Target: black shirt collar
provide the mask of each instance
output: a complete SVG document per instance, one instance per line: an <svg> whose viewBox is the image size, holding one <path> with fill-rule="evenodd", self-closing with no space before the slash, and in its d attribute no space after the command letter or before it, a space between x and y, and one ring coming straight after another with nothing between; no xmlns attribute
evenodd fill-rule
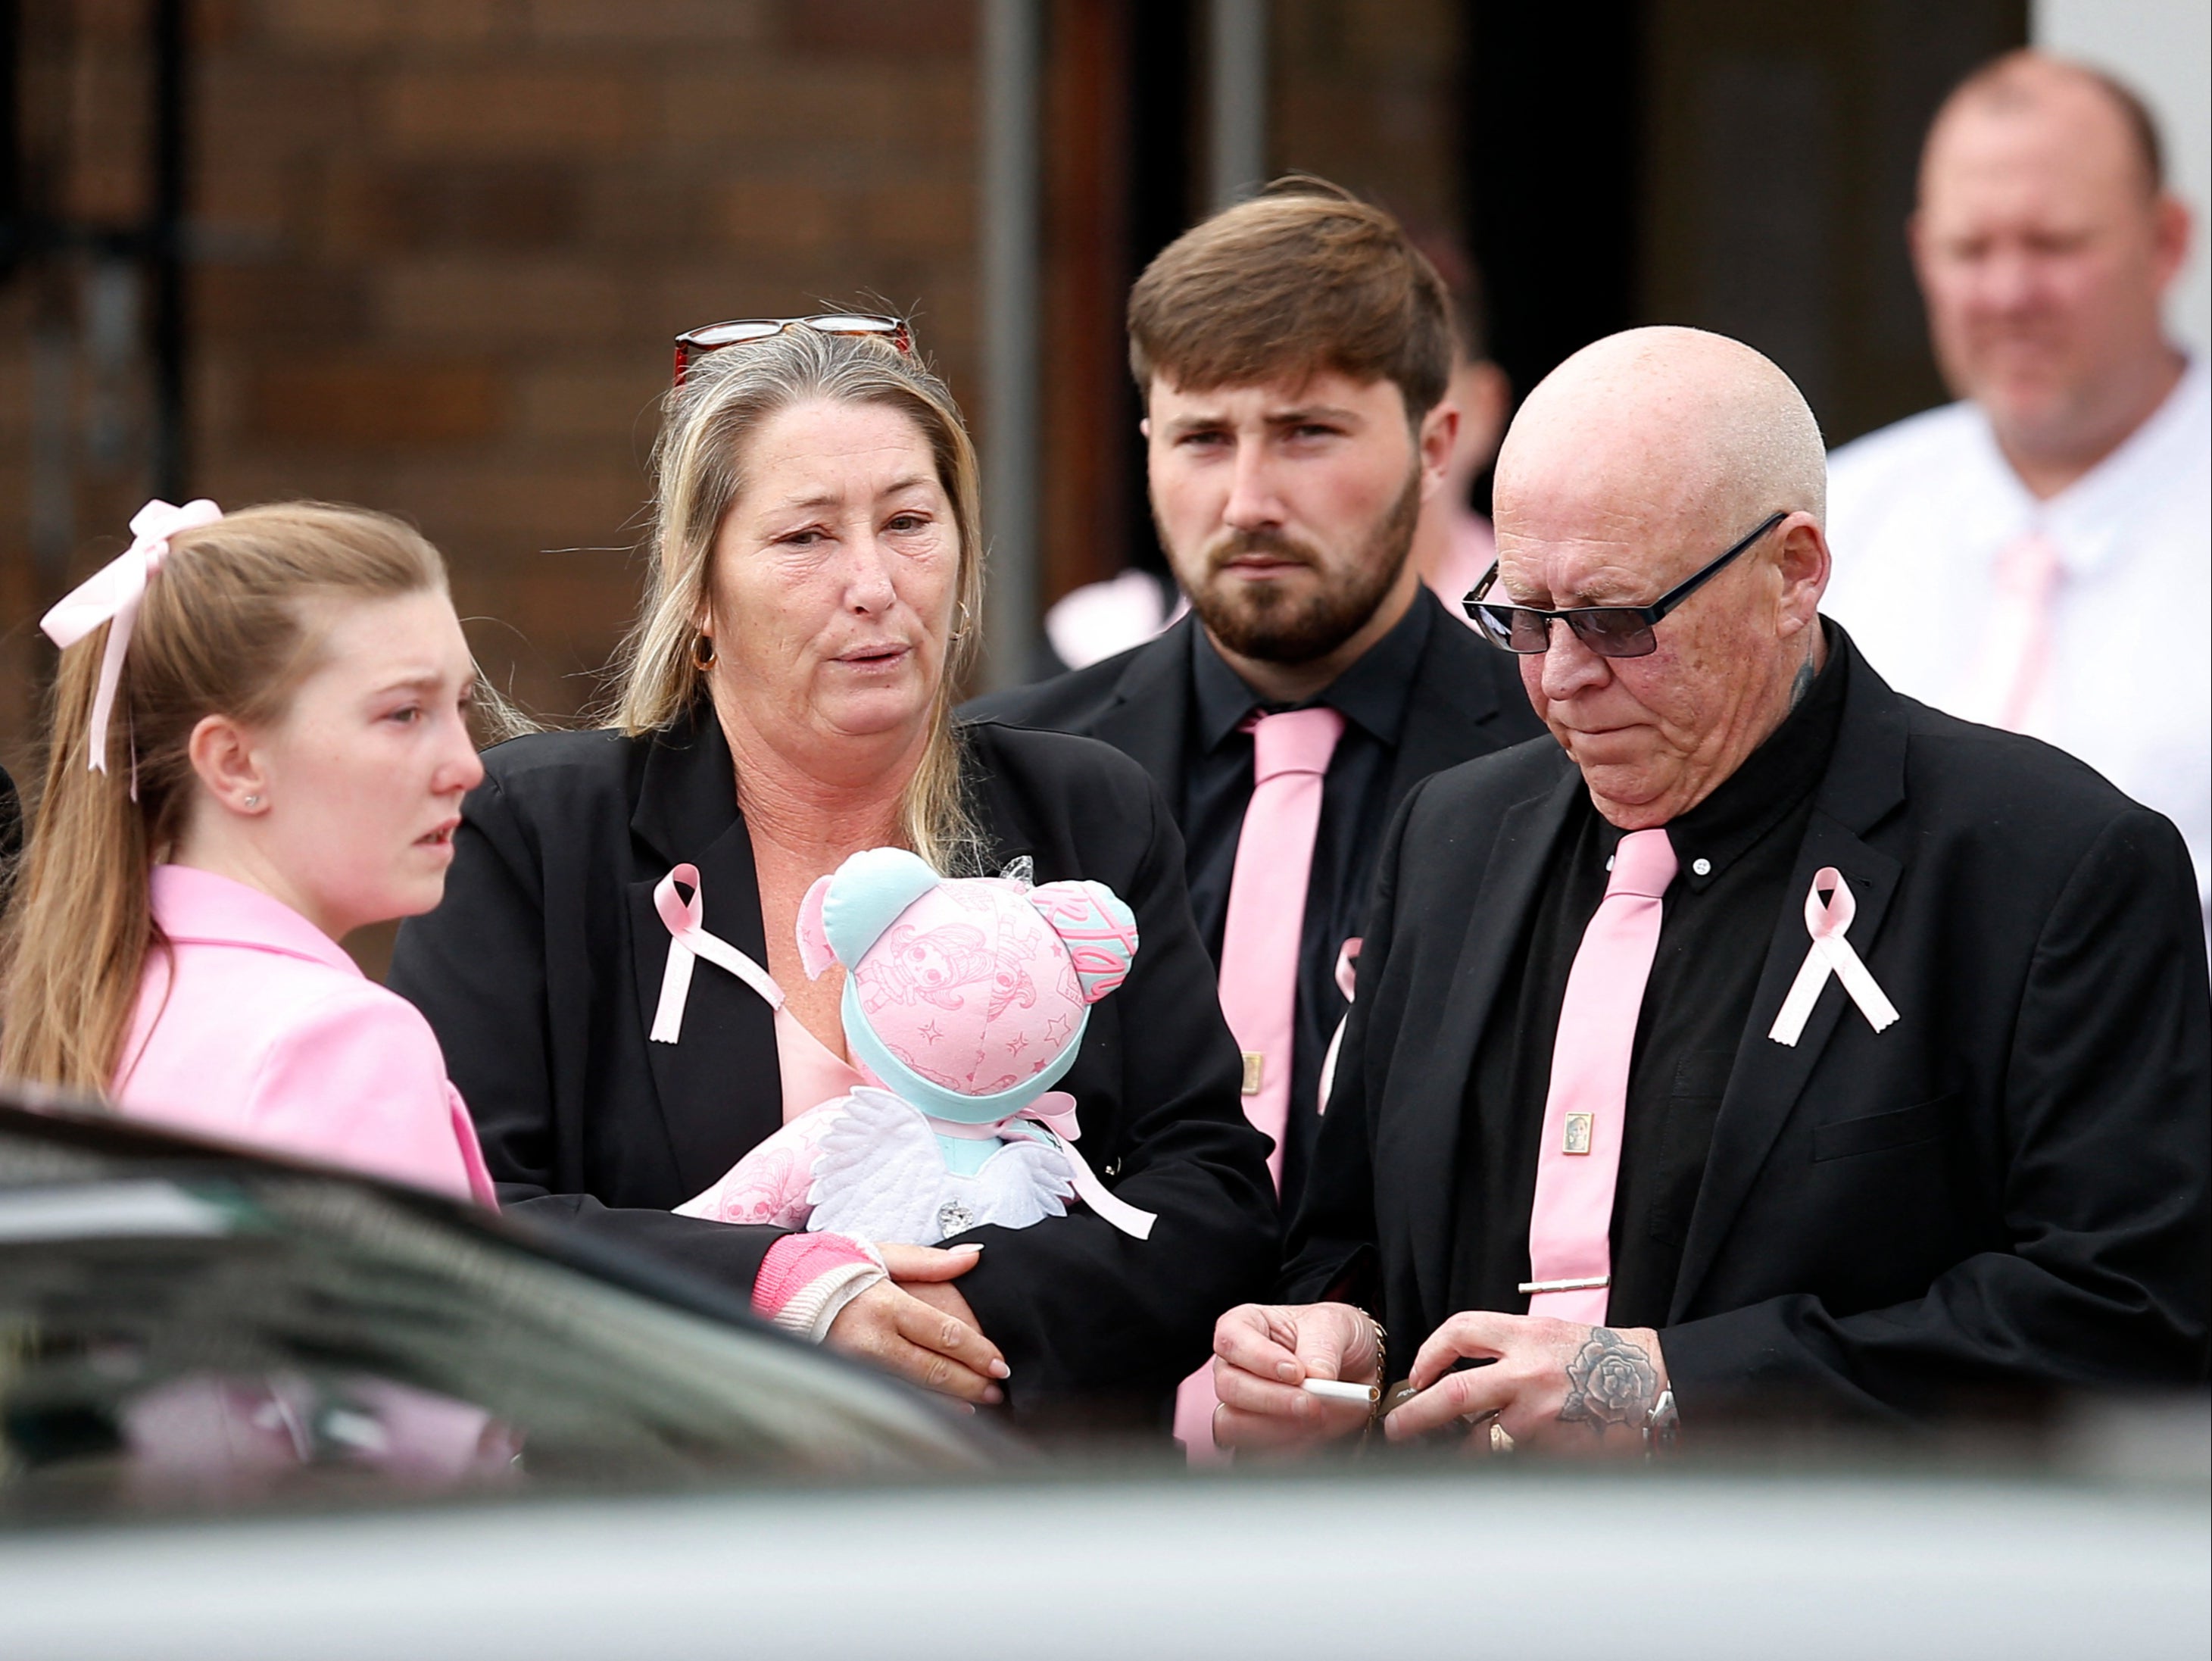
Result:
<svg viewBox="0 0 2212 1661"><path fill-rule="evenodd" d="M1202 626L1191 630L1193 681L1199 737L1206 751L1218 748L1255 709L1271 714L1291 707L1331 706L1386 745L1397 744L1415 673L1428 640L1434 610L1425 590L1418 590L1404 617L1329 685L1299 706L1273 705L1250 687L1221 656Z"/></svg>
<svg viewBox="0 0 2212 1661"><path fill-rule="evenodd" d="M1666 825L1682 879L1694 891L1702 891L1805 800L1826 773L1840 727L1848 681L1848 657L1829 634L1827 663L1804 698L1767 739L1706 798Z"/></svg>

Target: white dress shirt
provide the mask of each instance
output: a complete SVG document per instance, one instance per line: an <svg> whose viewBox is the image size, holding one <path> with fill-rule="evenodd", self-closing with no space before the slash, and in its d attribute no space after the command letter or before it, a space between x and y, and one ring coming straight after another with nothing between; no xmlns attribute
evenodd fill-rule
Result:
<svg viewBox="0 0 2212 1661"><path fill-rule="evenodd" d="M2047 537L2059 556L2048 665L2021 728L2082 758L2129 795L2166 815L2182 830L2196 866L2201 897L2212 893L2212 377L2197 357L2166 401L2107 459L2054 497L2039 502L2006 462L1981 410L1961 402L1913 417L1844 447L1831 455L1828 527L1835 568L1823 610L1848 629L1875 668L1902 692L1970 719L1991 706L1981 641L1996 606L1995 569L2000 551L2030 532Z"/></svg>

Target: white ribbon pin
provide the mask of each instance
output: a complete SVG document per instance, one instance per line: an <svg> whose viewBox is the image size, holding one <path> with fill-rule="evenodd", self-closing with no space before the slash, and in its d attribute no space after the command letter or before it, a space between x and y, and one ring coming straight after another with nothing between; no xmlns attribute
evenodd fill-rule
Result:
<svg viewBox="0 0 2212 1661"><path fill-rule="evenodd" d="M659 916L672 936L661 991L648 1039L672 1044L678 1043L695 962L701 956L747 983L775 1009L781 1009L785 998L779 986L759 964L703 928L703 902L696 867L687 863L676 866L655 887L653 897ZM679 883L693 891L688 903L678 893Z"/></svg>
<svg viewBox="0 0 2212 1661"><path fill-rule="evenodd" d="M1815 873L1805 902L1804 916L1812 944L1768 1035L1771 1040L1792 1048L1797 1043L1821 990L1832 972L1877 1032L1899 1020L1899 1015L1844 936L1856 914L1856 902L1836 867L1823 867ZM1832 898L1825 907L1819 897L1823 887L1832 890Z"/></svg>

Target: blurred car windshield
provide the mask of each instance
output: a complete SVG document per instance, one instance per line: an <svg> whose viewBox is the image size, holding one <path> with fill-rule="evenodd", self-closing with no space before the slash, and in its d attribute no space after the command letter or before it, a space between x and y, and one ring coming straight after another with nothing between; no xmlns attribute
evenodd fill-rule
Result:
<svg viewBox="0 0 2212 1661"><path fill-rule="evenodd" d="M973 1470L988 1459L979 1439L917 1395L740 1320L721 1319L587 1270L487 1216L373 1183L239 1159L161 1158L129 1132L123 1153L56 1138L32 1115L0 1111L0 1524L126 1512L367 1503L446 1494L645 1488Z"/></svg>

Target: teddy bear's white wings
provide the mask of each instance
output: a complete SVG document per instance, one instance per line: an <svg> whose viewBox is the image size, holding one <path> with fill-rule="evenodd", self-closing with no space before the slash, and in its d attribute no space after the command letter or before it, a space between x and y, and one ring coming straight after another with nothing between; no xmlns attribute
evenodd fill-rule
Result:
<svg viewBox="0 0 2212 1661"><path fill-rule="evenodd" d="M998 1149L975 1176L957 1176L947 1168L934 1132L920 1111L891 1092L864 1086L854 1091L823 1138L808 1197L814 1207L808 1227L885 1243L933 1244L986 1222L1018 1228L1062 1212L1073 1188L1057 1150L1024 1135Z"/></svg>
<svg viewBox="0 0 2212 1661"><path fill-rule="evenodd" d="M934 1219L942 1203L938 1195L947 1172L934 1135L919 1111L891 1093L864 1086L850 1094L823 1138L808 1196L814 1207L809 1229L843 1233L873 1241L930 1244L940 1237Z"/></svg>

